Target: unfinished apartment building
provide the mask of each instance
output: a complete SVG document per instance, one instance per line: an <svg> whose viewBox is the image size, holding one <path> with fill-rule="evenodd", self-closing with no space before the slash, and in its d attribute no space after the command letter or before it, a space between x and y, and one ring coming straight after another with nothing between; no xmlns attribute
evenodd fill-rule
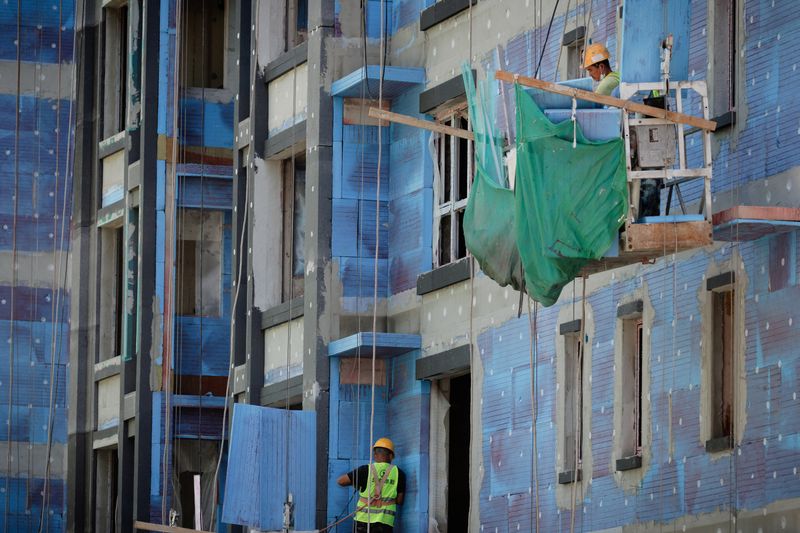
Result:
<svg viewBox="0 0 800 533"><path fill-rule="evenodd" d="M72 233L67 528L84 531L131 531L146 522L212 531L350 529L357 498L336 484L337 476L369 461L371 441L391 437L408 485L395 527L401 531L771 531L800 529L798 366L795 308L800 191L800 104L788 96L800 81L800 19L791 1L549 0L97 0L78 3L76 21L76 117ZM561 205L606 194L590 163L554 196L531 185L533 123L548 129L565 160L550 161L549 172L568 171L575 154L613 147L625 200L606 247L590 260L560 262L570 250L536 248L548 226L520 240L521 219L546 210L558 219ZM583 52L590 43L603 43L622 82L613 97L640 104L660 93L669 111L587 100ZM660 179L658 214L638 216L641 179ZM540 293L538 270L545 258L552 272L567 273L555 292ZM495 244L511 236L513 255L485 254L489 227ZM488 190L505 202L491 204L485 227L474 223Z"/></svg>

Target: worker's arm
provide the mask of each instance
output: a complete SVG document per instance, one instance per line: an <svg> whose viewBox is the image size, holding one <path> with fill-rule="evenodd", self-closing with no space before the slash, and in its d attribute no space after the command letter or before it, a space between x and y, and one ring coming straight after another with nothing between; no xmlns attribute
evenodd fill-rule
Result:
<svg viewBox="0 0 800 533"><path fill-rule="evenodd" d="M402 505L404 501L404 493L398 493L396 498L396 502L398 505Z"/></svg>
<svg viewBox="0 0 800 533"><path fill-rule="evenodd" d="M345 487L350 486L352 485L352 481L349 475L349 473L345 473L340 476L337 480L337 482L340 486Z"/></svg>

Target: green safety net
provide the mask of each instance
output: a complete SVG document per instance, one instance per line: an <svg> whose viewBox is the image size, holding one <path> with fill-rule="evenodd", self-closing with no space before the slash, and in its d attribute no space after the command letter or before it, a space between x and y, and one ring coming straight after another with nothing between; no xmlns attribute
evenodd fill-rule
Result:
<svg viewBox="0 0 800 533"><path fill-rule="evenodd" d="M481 83L477 92L472 89L471 72L464 70L464 79L468 97L475 135L476 176L464 217L465 240L469 250L478 261L483 271L500 284L520 288L524 270L524 289L536 300L548 307L556 302L564 286L571 281L590 260L601 258L613 243L625 218L628 200L623 139L595 142L586 139L577 123L569 120L556 125L549 120L526 91L515 85L516 115L516 177L514 191L507 187L507 172L502 162L502 135L493 119L496 107L489 81Z"/></svg>

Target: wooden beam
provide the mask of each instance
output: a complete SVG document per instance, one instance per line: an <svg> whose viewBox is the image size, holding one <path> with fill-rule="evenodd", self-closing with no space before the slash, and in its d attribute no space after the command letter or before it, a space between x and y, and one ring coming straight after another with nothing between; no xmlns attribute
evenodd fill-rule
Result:
<svg viewBox="0 0 800 533"><path fill-rule="evenodd" d="M666 252L682 251L705 246L713 243L711 222L706 221L694 221L690 222L666 223L644 223L626 224L624 236L625 243L623 254L642 252L648 252L662 255Z"/></svg>
<svg viewBox="0 0 800 533"><path fill-rule="evenodd" d="M170 526L148 523L146 522L134 521L134 529L144 531L149 531L165 533L212 533L210 532L175 526Z"/></svg>
<svg viewBox="0 0 800 533"><path fill-rule="evenodd" d="M740 219L745 219L771 221L790 221L795 222L800 221L800 208L776 206L752 206L738 205L714 214L712 218L714 226Z"/></svg>
<svg viewBox="0 0 800 533"><path fill-rule="evenodd" d="M467 130L447 126L434 122L427 121L373 107L370 107L369 112L370 117L424 129L430 131L441 133L469 140L474 140L474 134Z"/></svg>
<svg viewBox="0 0 800 533"><path fill-rule="evenodd" d="M668 120L676 123L685 124L705 130L715 131L716 127L716 122L699 117L674 112L651 106L566 86L529 77L522 76L506 71L496 71L495 75L496 79L510 83L518 83L525 86L536 88L570 97L602 104L623 109L630 112L638 112L644 115Z"/></svg>

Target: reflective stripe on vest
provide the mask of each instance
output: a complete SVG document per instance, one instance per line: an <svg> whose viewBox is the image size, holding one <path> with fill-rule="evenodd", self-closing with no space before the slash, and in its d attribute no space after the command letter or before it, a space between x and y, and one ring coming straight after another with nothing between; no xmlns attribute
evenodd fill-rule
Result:
<svg viewBox="0 0 800 533"><path fill-rule="evenodd" d="M370 469L366 489L360 493L355 516L355 520L359 522L382 523L393 527L396 510L397 486L399 478L399 471L397 467L387 463L374 463Z"/></svg>

